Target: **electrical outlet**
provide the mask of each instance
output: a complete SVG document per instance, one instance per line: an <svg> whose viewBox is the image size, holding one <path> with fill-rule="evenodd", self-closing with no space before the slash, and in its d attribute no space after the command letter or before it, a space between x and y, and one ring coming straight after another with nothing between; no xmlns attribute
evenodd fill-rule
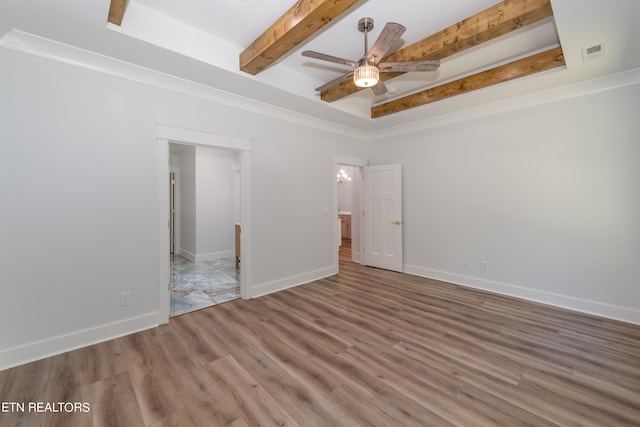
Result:
<svg viewBox="0 0 640 427"><path fill-rule="evenodd" d="M465 268L469 267L468 266L468 260L465 258L463 258L461 262L462 266Z"/></svg>
<svg viewBox="0 0 640 427"><path fill-rule="evenodd" d="M131 293L127 291L128 292L122 292L120 295L120 306L126 306L130 305L130 295Z"/></svg>
<svg viewBox="0 0 640 427"><path fill-rule="evenodd" d="M481 264L481 270L484 271L488 271L489 267L488 266L488 261L482 261Z"/></svg>

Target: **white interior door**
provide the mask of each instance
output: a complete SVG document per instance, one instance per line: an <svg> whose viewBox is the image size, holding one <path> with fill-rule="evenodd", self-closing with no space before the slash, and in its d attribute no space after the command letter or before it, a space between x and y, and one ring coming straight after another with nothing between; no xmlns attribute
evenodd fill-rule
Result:
<svg viewBox="0 0 640 427"><path fill-rule="evenodd" d="M402 197L401 164L392 164L390 165L370 166L364 168L364 247L362 264L390 270L403 271L402 236Z"/></svg>

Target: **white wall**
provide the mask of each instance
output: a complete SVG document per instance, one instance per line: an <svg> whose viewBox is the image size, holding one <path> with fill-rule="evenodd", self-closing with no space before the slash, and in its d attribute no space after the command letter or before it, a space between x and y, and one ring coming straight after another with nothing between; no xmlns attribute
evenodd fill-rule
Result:
<svg viewBox="0 0 640 427"><path fill-rule="evenodd" d="M637 164L640 157L640 84L606 91L397 137L381 139L371 144L370 155L371 164L403 163L404 201L404 247L406 271L640 323L640 169ZM488 261L488 272L481 269L481 261Z"/></svg>
<svg viewBox="0 0 640 427"><path fill-rule="evenodd" d="M197 200L196 185L196 147L192 146L186 146L176 154L179 160L180 170L178 179L180 204L179 209L180 214L179 216L180 220L178 225L180 230L180 238L178 252L179 253L189 256L195 260L195 256L197 252L197 221L196 204Z"/></svg>
<svg viewBox="0 0 640 427"><path fill-rule="evenodd" d="M339 210L344 211L352 211L354 208L354 195L355 181L353 181L354 177L354 167L347 165L340 165L339 169L343 170L353 179L350 181L346 181L342 184L338 184L338 206Z"/></svg>
<svg viewBox="0 0 640 427"><path fill-rule="evenodd" d="M177 254L181 245L181 198L180 196L181 192L180 187L181 183L180 170L180 165L181 159L178 152L172 152L170 149L170 173L173 173L174 183L174 193L173 195L174 199L173 204L175 212L174 213L174 253ZM170 147L177 146L173 144L170 144Z"/></svg>
<svg viewBox="0 0 640 427"><path fill-rule="evenodd" d="M234 168L239 160L239 154L235 151L198 146L196 150L196 214L197 224L196 228L197 244L197 250L196 255L198 260L215 259L234 256L235 239L234 234L234 206L236 198L234 192Z"/></svg>
<svg viewBox="0 0 640 427"><path fill-rule="evenodd" d="M11 30L12 28L11 24L4 8L4 4L0 3L0 37L1 37Z"/></svg>
<svg viewBox="0 0 640 427"><path fill-rule="evenodd" d="M336 270L333 213L335 155L365 158L366 143L343 135L221 105L13 51L0 49L0 139L2 146L0 170L3 219L0 223L0 281L3 293L0 304L0 369L155 325L158 321L159 302L157 136L157 123L252 140L251 166L252 210L252 294L265 293L331 274ZM119 293L131 291L130 306L119 306Z"/></svg>
<svg viewBox="0 0 640 427"><path fill-rule="evenodd" d="M211 147L183 145L181 150L173 150L171 162L177 166L179 171L176 181L179 185L178 198L180 205L176 216L177 226L180 230L178 253L194 261L201 261L234 256L234 224L239 216L239 184L236 177L239 160L239 152Z"/></svg>

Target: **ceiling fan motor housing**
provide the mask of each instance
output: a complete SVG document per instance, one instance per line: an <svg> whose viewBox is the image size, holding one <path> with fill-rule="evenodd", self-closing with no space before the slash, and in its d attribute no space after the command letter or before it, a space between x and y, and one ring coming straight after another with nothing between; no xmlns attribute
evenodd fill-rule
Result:
<svg viewBox="0 0 640 427"><path fill-rule="evenodd" d="M362 17L358 22L358 30L361 32L365 32L371 31L374 27L374 22L372 18L368 17Z"/></svg>

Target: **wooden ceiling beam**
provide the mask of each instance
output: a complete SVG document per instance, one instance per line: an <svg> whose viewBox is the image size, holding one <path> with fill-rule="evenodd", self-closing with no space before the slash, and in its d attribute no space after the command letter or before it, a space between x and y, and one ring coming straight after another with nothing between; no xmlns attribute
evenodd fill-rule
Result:
<svg viewBox="0 0 640 427"><path fill-rule="evenodd" d="M474 47L551 16L553 16L550 0L505 0L447 28L385 57L381 62L407 61L418 60L440 60L467 49ZM339 85L321 92L321 99L327 102L332 102L352 94L363 89L356 86L351 79ZM386 81L403 73L381 73L381 79Z"/></svg>
<svg viewBox="0 0 640 427"><path fill-rule="evenodd" d="M108 17L108 22L109 22L118 26L121 26L127 4L127 0L111 0L110 5Z"/></svg>
<svg viewBox="0 0 640 427"><path fill-rule="evenodd" d="M240 54L240 70L253 75L257 74L276 61L345 11L360 0L299 0L260 36Z"/></svg>
<svg viewBox="0 0 640 427"><path fill-rule="evenodd" d="M371 112L371 117L376 118L424 105L508 81L565 65L565 62L561 47L557 47L528 57L444 84L372 107Z"/></svg>

